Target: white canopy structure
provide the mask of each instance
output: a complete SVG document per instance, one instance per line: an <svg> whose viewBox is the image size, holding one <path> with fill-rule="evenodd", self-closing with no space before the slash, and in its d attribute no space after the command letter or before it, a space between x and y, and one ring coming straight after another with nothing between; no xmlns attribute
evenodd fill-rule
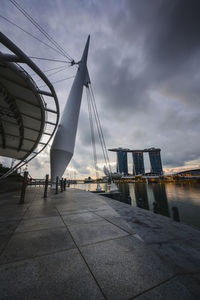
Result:
<svg viewBox="0 0 200 300"><path fill-rule="evenodd" d="M83 86L88 84L90 82L89 75L87 69L87 60L89 44L90 35L87 40L85 48L74 80L68 99L63 112L62 117L51 148L51 176L52 182L55 182L57 176L61 178L73 155L74 151L77 128L79 115L82 96Z"/></svg>
<svg viewBox="0 0 200 300"><path fill-rule="evenodd" d="M53 135L56 129L59 119L59 107L57 97L54 88L42 71L12 42L4 35L0 32L0 41L12 54L0 53L0 156L10 157L17 160L17 164L13 167L12 171L26 163L33 158L45 148ZM46 91L40 90L27 71L24 70L20 64L26 64L31 70L40 77L47 87ZM49 106L49 102L47 98L51 97L51 108ZM52 128L47 130L48 123ZM41 140L44 136L47 138ZM52 104L55 108L52 109Z"/></svg>

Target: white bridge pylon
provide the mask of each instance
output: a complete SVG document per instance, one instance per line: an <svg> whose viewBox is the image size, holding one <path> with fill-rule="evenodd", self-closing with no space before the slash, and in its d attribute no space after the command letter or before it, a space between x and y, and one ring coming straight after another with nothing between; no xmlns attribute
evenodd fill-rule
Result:
<svg viewBox="0 0 200 300"><path fill-rule="evenodd" d="M52 144L50 153L51 167L51 181L55 183L57 175L60 179L62 177L74 153L75 142L81 103L83 88L84 85L88 85L90 82L89 76L87 68L87 59L89 46L90 36L88 37L78 69L69 95L59 125Z"/></svg>

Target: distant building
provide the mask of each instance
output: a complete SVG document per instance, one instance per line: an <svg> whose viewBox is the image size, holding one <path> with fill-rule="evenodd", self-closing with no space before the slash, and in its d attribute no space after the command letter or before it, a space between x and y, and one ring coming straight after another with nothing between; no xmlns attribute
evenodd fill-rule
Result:
<svg viewBox="0 0 200 300"><path fill-rule="evenodd" d="M123 173L124 175L128 175L128 169L127 156L127 152L123 151L118 151L117 154L117 172L119 173Z"/></svg>
<svg viewBox="0 0 200 300"><path fill-rule="evenodd" d="M191 169L193 170L189 170L178 172L177 175L188 176L186 175L200 176L200 169Z"/></svg>
<svg viewBox="0 0 200 300"><path fill-rule="evenodd" d="M154 147L146 149L140 150L135 150L124 148L117 148L109 149L109 151L111 151L116 152L117 156L117 172L125 175L129 175L128 174L127 153L132 153L133 163L133 175L145 175L145 169L144 162L143 153L149 153L149 156L151 168L149 175L161 175L163 174L161 158L160 154L161 150L158 148L152 148Z"/></svg>
<svg viewBox="0 0 200 300"><path fill-rule="evenodd" d="M133 174L135 175L144 174L145 172L144 165L143 152L132 152L133 162Z"/></svg>
<svg viewBox="0 0 200 300"><path fill-rule="evenodd" d="M151 172L152 174L161 175L163 174L161 158L160 153L160 149L156 149L152 148L154 149L148 149L150 150L149 152L149 156L151 167Z"/></svg>

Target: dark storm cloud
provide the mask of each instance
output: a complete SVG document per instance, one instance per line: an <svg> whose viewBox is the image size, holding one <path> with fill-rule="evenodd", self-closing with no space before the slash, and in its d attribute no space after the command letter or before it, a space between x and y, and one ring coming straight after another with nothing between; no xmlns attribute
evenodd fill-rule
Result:
<svg viewBox="0 0 200 300"><path fill-rule="evenodd" d="M144 75L134 75L130 67L130 63L125 59L119 63L113 56L113 49L102 49L98 51L95 60L102 62L99 64L96 76L98 79L94 86L98 89L98 91L102 96L102 101L104 108L109 109L115 114L118 110L118 118L123 117L127 110L133 114L144 109L144 104L146 107L146 109L150 109L150 100L148 96L148 83Z"/></svg>
<svg viewBox="0 0 200 300"><path fill-rule="evenodd" d="M144 42L144 46L149 54L148 58L167 64L180 63L184 60L193 55L195 51L199 51L200 39L199 40L200 20L200 2L196 0L187 1L189 0L155 0L149 1L141 0L129 1L126 4L124 12L124 18L120 18L120 13L113 18L113 24L122 39L124 38L129 44L131 42L136 43Z"/></svg>
<svg viewBox="0 0 200 300"><path fill-rule="evenodd" d="M197 0L176 0L172 1L168 0L155 0L151 1L137 0L135 1L128 1L124 9L124 19L120 18L120 13L113 18L112 23L115 33L118 34L120 40L126 45L131 46L135 45L136 47L139 45L145 60L145 67L140 79L145 81L148 88L155 87L164 82L168 85L168 89L176 90L177 96L179 92L182 96L186 91L184 82L190 77L190 83L187 84L187 90L195 92L194 88L199 90L197 82L193 84L191 77L196 81L195 75L198 71L200 65L199 61L200 51L200 41L199 37L200 31L200 2ZM176 89L173 85L172 78L175 78ZM183 88L183 93L181 92Z"/></svg>
<svg viewBox="0 0 200 300"><path fill-rule="evenodd" d="M200 41L199 37L200 29L200 2L197 0L190 0L192 1L184 0L173 1L162 1L160 6L158 10L158 25L160 28L155 36L154 46L152 47L152 51L155 61L165 62L165 64L175 65L174 67L180 66L194 55L199 52Z"/></svg>
<svg viewBox="0 0 200 300"><path fill-rule="evenodd" d="M114 114L118 110L118 116L123 118L125 114L134 114L146 110L150 112L154 104L149 96L150 91L156 89L162 89L162 91L177 100L196 105L198 101L198 97L200 90L199 80L200 76L199 70L200 64L200 50L199 46L200 42L199 36L200 30L200 1L175 1L158 1L160 0L146 1L137 0L124 2L124 7L116 12L110 19L110 36L111 42L103 47L97 48L93 57L96 67L93 73L97 79L95 84L99 94L102 94L102 104L108 108L110 113Z"/></svg>
<svg viewBox="0 0 200 300"><path fill-rule="evenodd" d="M158 0L148 1L135 0L124 2L124 7L111 18L110 23L112 30L113 40L117 40L118 48L114 47L97 51L102 60L97 69L97 75L99 79L97 88L103 99L102 103L107 109L107 115L116 116L122 127L122 120L127 124L128 119L133 118L132 124L133 128L132 133L128 133L127 138L132 136L133 144L157 145L163 149L163 161L165 165L179 166L191 160L199 159L199 146L200 112L199 107L200 83L200 2L183 0L175 1ZM157 91L159 95L151 97L152 91ZM138 132L146 133L138 136ZM170 107L164 107L166 102ZM140 114L143 125L139 120ZM145 112L146 116L142 117Z"/></svg>
<svg viewBox="0 0 200 300"><path fill-rule="evenodd" d="M21 0L20 4L76 59L80 59L82 50L88 33L92 33L88 59L88 66L108 148L117 147L144 148L153 146L162 148L161 155L165 166L182 166L191 160L200 159L200 141L199 137L200 125L200 112L199 105L200 83L200 1L188 0L110 0L94 1L66 0L48 1L48 8L45 0L26 1ZM81 173L88 173L92 166L92 152L89 122L87 112L87 102L82 102L74 157L71 166ZM57 58L56 53L34 42L6 24L3 29L26 52L30 55L45 56ZM41 34L35 31L33 26L7 1L3 1L3 9L10 18L18 24L37 36L43 38ZM70 89L71 82L66 81L55 86L62 111ZM56 78L51 77L52 81L68 76L68 70L65 75L59 72ZM97 148L100 153L100 146L97 138ZM115 155L111 152L111 156L115 161ZM45 69L43 63L37 62ZM101 152L98 158L102 158ZM40 166L36 163L36 168Z"/></svg>

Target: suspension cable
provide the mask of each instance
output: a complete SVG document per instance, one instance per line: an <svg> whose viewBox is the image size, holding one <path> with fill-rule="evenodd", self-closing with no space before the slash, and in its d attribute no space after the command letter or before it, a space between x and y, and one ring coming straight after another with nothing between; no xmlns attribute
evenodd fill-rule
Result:
<svg viewBox="0 0 200 300"><path fill-rule="evenodd" d="M48 78L55 75L56 74L66 70L67 68L66 67L62 67L62 68L50 74L48 74ZM40 79L37 81L42 81L42 79Z"/></svg>
<svg viewBox="0 0 200 300"><path fill-rule="evenodd" d="M70 63L62 60L60 60L49 58L44 58L32 56L29 56L29 58L39 60L50 61L57 62L68 63Z"/></svg>
<svg viewBox="0 0 200 300"><path fill-rule="evenodd" d="M0 18L4 19L5 20L9 23L16 27L33 38L37 40L46 46L57 52L59 54L63 56L64 55L59 52L61 51L59 51L55 48L48 44L43 41L29 32L24 29L12 21L11 21L5 17L1 15L0 14Z"/></svg>
<svg viewBox="0 0 200 300"><path fill-rule="evenodd" d="M111 179L112 181L112 172L110 163L108 154L106 145L103 133L101 124L97 108L95 99L92 87L90 84L90 90L92 97L92 102L94 107L94 111L97 119L97 123L99 128L102 141L105 153L106 158L108 165L110 173Z"/></svg>
<svg viewBox="0 0 200 300"><path fill-rule="evenodd" d="M49 69L43 71L43 73L47 73L51 71L61 69L65 67L66 67L66 65L62 65L57 67ZM30 76L34 76L38 74L35 73L31 73L33 74L30 74Z"/></svg>
<svg viewBox="0 0 200 300"><path fill-rule="evenodd" d="M87 95L88 110L89 116L90 125L91 133L92 146L93 150L94 166L95 167L97 182L99 178L99 174L97 164L97 160L96 147L95 142L94 127L92 113L91 100L89 96L89 89L86 89Z"/></svg>
<svg viewBox="0 0 200 300"><path fill-rule="evenodd" d="M66 53L64 49L46 32L24 9L16 2L18 1L12 0L8 0L28 19L45 37L60 51L60 53L63 55L70 61L74 61L73 60L70 55Z"/></svg>
<svg viewBox="0 0 200 300"><path fill-rule="evenodd" d="M50 83L54 84L62 82L67 80L70 79L74 78L76 76L72 76L62 79L52 82ZM41 86L37 87L40 88L47 86L45 85L43 85Z"/></svg>
<svg viewBox="0 0 200 300"><path fill-rule="evenodd" d="M93 110L96 123L97 130L99 138L100 141L103 154L106 166L107 166L107 160L104 147L103 144L103 143L100 131L98 124L96 113L95 109L94 108L94 104L92 100L91 93L89 89L89 87L87 87L88 91L88 95L89 95L92 106L92 108Z"/></svg>

